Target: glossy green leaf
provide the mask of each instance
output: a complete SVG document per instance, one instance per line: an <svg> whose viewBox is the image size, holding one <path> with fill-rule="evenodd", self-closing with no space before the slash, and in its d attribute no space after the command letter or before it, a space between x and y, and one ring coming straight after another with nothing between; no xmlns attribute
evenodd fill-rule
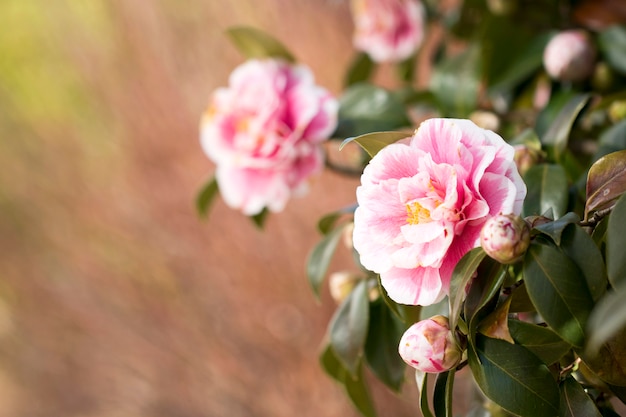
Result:
<svg viewBox="0 0 626 417"><path fill-rule="evenodd" d="M561 382L559 388L561 397L559 417L602 417L594 402L579 383L571 375Z"/></svg>
<svg viewBox="0 0 626 417"><path fill-rule="evenodd" d="M318 229L323 235L327 235L331 231L335 225L338 219L342 216L348 214L353 214L357 207L356 203L355 205L348 206L325 215L318 221L317 225Z"/></svg>
<svg viewBox="0 0 626 417"><path fill-rule="evenodd" d="M416 370L415 372L416 382L419 393L419 406L423 417L435 417L429 407L428 402L428 374L422 371Z"/></svg>
<svg viewBox="0 0 626 417"><path fill-rule="evenodd" d="M603 156L607 155L613 152L621 151L626 149L626 120L621 120L601 133L598 140L598 150L594 156L594 160L598 160Z"/></svg>
<svg viewBox="0 0 626 417"><path fill-rule="evenodd" d="M617 200L626 190L626 150L619 151L611 153L601 158L590 167L588 174L586 188L586 197L585 217L587 220L592 212L613 208Z"/></svg>
<svg viewBox="0 0 626 417"><path fill-rule="evenodd" d="M509 307L511 313L520 312L535 312L536 310L529 297L525 285L522 281L522 284L516 288L511 295L512 299L510 309Z"/></svg>
<svg viewBox="0 0 626 417"><path fill-rule="evenodd" d="M350 294L339 307L335 313L329 325L330 341L334 351L337 357L342 364L352 375L356 375L364 347L369 323L369 309L368 288L366 279L358 283Z"/></svg>
<svg viewBox="0 0 626 417"><path fill-rule="evenodd" d="M598 302L588 318L587 328L589 335L586 350L591 354L598 351L601 346L620 331L626 328L626 285L607 292L603 298Z"/></svg>
<svg viewBox="0 0 626 417"><path fill-rule="evenodd" d="M610 282L614 287L618 287L626 283L626 258L625 254L626 244L626 195L622 195L618 200L611 213L608 223L606 254L606 260L608 276Z"/></svg>
<svg viewBox="0 0 626 417"><path fill-rule="evenodd" d="M466 289L468 284L473 277L478 267L487 254L479 247L473 249L463 256L456 266L452 274L449 293L450 311L449 318L451 330L455 328L461 312L461 307L466 295Z"/></svg>
<svg viewBox="0 0 626 417"><path fill-rule="evenodd" d="M490 258L486 257L479 267L477 273L477 277L473 280L464 305L464 309L465 319L468 325L469 337L470 344L473 343L475 333L481 320L490 314L497 303L499 294L505 279L507 275L505 267Z"/></svg>
<svg viewBox="0 0 626 417"><path fill-rule="evenodd" d="M598 42L604 57L611 67L625 75L626 75L626 27L616 25L608 28L601 32L598 37Z"/></svg>
<svg viewBox="0 0 626 417"><path fill-rule="evenodd" d="M583 274L573 261L558 249L547 245L531 244L524 259L523 272L524 281L529 295L538 312L553 330L566 341L576 347L583 347L586 322L593 305L593 300L586 285L580 285L584 280Z"/></svg>
<svg viewBox="0 0 626 417"><path fill-rule="evenodd" d="M231 27L226 32L230 39L242 54L248 59L255 58L279 58L291 62L296 62L293 56L282 43L265 32L251 27L243 26Z"/></svg>
<svg viewBox="0 0 626 417"><path fill-rule="evenodd" d="M394 95L385 89L364 83L358 83L347 89L339 100L338 126L333 137L342 138L353 137L373 132L399 129L410 125L404 104Z"/></svg>
<svg viewBox="0 0 626 417"><path fill-rule="evenodd" d="M517 415L537 417L552 417L558 414L560 399L559 389L547 366L543 363L532 353L522 346L513 344L500 340L477 335L476 350L470 345L468 349L468 356L469 364L477 384L487 397L506 410Z"/></svg>
<svg viewBox="0 0 626 417"><path fill-rule="evenodd" d="M550 101L542 110L537 117L535 125L535 130L540 138L544 138L545 134L553 124L559 114L567 103L573 99L578 94L574 91L570 89L568 90L561 90L554 93L550 96Z"/></svg>
<svg viewBox="0 0 626 417"><path fill-rule="evenodd" d="M369 326L365 343L365 357L370 368L377 377L386 385L394 391L399 392L403 382L406 365L398 353L398 346L401 338L406 328L403 322L398 319L384 302L380 301L370 305Z"/></svg>
<svg viewBox="0 0 626 417"><path fill-rule="evenodd" d="M559 218L564 215L567 209L568 197L568 184L567 177L563 169L560 165L548 164L541 164L532 167L525 173L524 180L528 188L526 199L524 200L523 209L524 216L541 215L552 209L555 218Z"/></svg>
<svg viewBox="0 0 626 417"><path fill-rule="evenodd" d="M342 143L340 149L350 142L357 142L372 158L381 150L385 147L398 141L407 138L411 136L411 133L407 132L389 131L387 132L378 132L370 133L346 139Z"/></svg>
<svg viewBox="0 0 626 417"><path fill-rule="evenodd" d="M196 205L197 211L199 216L204 218L208 217L209 210L215 198L218 194L219 190L217 182L215 178L210 178L200 190L196 198Z"/></svg>
<svg viewBox="0 0 626 417"><path fill-rule="evenodd" d="M347 87L360 82L368 81L376 67L376 64L371 59L368 54L362 52L356 54L347 71L344 83L345 87Z"/></svg>
<svg viewBox="0 0 626 417"><path fill-rule="evenodd" d="M336 249L338 243L341 239L344 227L338 227L326 235L313 249L310 253L307 260L307 275L309 283L315 295L319 300L321 286L324 281L329 266Z"/></svg>
<svg viewBox="0 0 626 417"><path fill-rule="evenodd" d="M542 224L533 228L538 231L548 236L559 246L561 242L561 236L565 228L571 224L576 223L580 221L580 217L575 213L569 212L557 220Z"/></svg>
<svg viewBox="0 0 626 417"><path fill-rule="evenodd" d="M493 311L480 322L478 329L479 332L484 335L489 337L506 341L510 343L515 343L511 336L508 326L508 316L512 298L508 297L505 301L498 304L497 308Z"/></svg>
<svg viewBox="0 0 626 417"><path fill-rule="evenodd" d="M463 52L446 59L434 69L430 82L430 89L436 97L441 107L445 110L446 116L459 117L467 117L468 114L475 109L477 103L480 84L480 48L477 44L473 44Z"/></svg>
<svg viewBox="0 0 626 417"><path fill-rule="evenodd" d="M454 384L455 370L453 367L450 371L439 373L436 380L433 396L433 403L435 415L437 417L453 417L453 390Z"/></svg>
<svg viewBox="0 0 626 417"><path fill-rule="evenodd" d="M329 344L326 347L320 357L320 361L323 368L329 375L343 386L351 401L363 416L368 417L376 417L376 412L361 371L354 377L344 368Z"/></svg>
<svg viewBox="0 0 626 417"><path fill-rule="evenodd" d="M589 345L584 351L577 351L587 367L598 377L608 384L620 387L626 387L626 369L622 366L626 361L626 328L622 328L615 333L602 345L597 350L592 350Z"/></svg>
<svg viewBox="0 0 626 417"><path fill-rule="evenodd" d="M563 152L567 146L570 133L573 125L576 119L589 100L591 96L590 94L578 94L568 101L559 112L547 131L541 136L541 140L544 145L552 149L555 159L559 161Z"/></svg>
<svg viewBox="0 0 626 417"><path fill-rule="evenodd" d="M509 331L514 341L518 344L523 346L537 356L545 365L550 365L558 361L573 347L565 341L553 331L549 328L518 320L509 319Z"/></svg>

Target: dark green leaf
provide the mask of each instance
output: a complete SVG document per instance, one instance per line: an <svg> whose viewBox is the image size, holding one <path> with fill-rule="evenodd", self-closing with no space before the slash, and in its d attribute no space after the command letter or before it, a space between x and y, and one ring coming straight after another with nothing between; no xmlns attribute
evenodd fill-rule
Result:
<svg viewBox="0 0 626 417"><path fill-rule="evenodd" d="M367 133L392 130L409 126L410 122L403 104L398 98L386 90L366 83L359 83L348 88L340 99L339 117L338 124L334 137L343 138L358 136Z"/></svg>
<svg viewBox="0 0 626 417"><path fill-rule="evenodd" d="M453 401L453 389L454 385L455 369L453 368L452 370L438 374L437 377L433 396L433 400L435 415L437 417L453 417L452 409Z"/></svg>
<svg viewBox="0 0 626 417"><path fill-rule="evenodd" d="M549 103L538 115L535 126L535 130L540 138L543 138L556 119L558 115L567 103L577 96L576 92L569 90L561 90L551 95Z"/></svg>
<svg viewBox="0 0 626 417"><path fill-rule="evenodd" d="M598 142L599 148L594 157L595 161L608 154L626 149L626 120L621 120L601 133Z"/></svg>
<svg viewBox="0 0 626 417"><path fill-rule="evenodd" d="M450 309L449 321L451 329L455 329L459 317L461 312L461 307L466 295L466 289L468 284L473 277L478 267L487 254L479 247L473 249L462 257L455 267L451 278L449 295Z"/></svg>
<svg viewBox="0 0 626 417"><path fill-rule="evenodd" d="M416 382L419 393L419 404L421 413L423 417L434 417L429 407L428 402L428 374L422 371L416 370Z"/></svg>
<svg viewBox="0 0 626 417"><path fill-rule="evenodd" d="M611 284L615 287L620 286L626 282L626 258L625 254L626 244L626 195L622 195L618 200L611 213L608 223L606 257L608 277Z"/></svg>
<svg viewBox="0 0 626 417"><path fill-rule="evenodd" d="M346 77L344 84L346 88L347 87L360 82L368 81L377 65L371 60L368 54L364 53L358 53L353 60L347 72Z"/></svg>
<svg viewBox="0 0 626 417"><path fill-rule="evenodd" d="M236 26L228 29L226 33L234 44L243 55L248 59L255 58L280 58L290 62L295 62L295 59L285 46L273 37L262 31L251 27L241 26Z"/></svg>
<svg viewBox="0 0 626 417"><path fill-rule="evenodd" d="M595 353L605 343L626 327L626 285L607 292L603 298L598 302L589 317L587 328L589 336L586 348L586 352Z"/></svg>
<svg viewBox="0 0 626 417"><path fill-rule="evenodd" d="M430 89L436 97L441 107L445 110L446 116L459 117L467 117L468 114L475 109L477 103L480 84L480 48L477 44L473 44L462 53L446 59L439 65L435 68L430 81Z"/></svg>
<svg viewBox="0 0 626 417"><path fill-rule="evenodd" d="M571 98L559 112L547 131L541 137L542 143L553 151L554 158L559 161L563 152L567 146L570 133L575 120L587 103L591 96L590 94L579 94Z"/></svg>
<svg viewBox="0 0 626 417"><path fill-rule="evenodd" d="M523 209L524 216L541 215L552 209L555 218L559 218L564 215L567 209L568 197L568 184L565 172L560 165L548 164L541 164L532 167L525 173L524 180L528 189L526 198L524 202Z"/></svg>
<svg viewBox="0 0 626 417"><path fill-rule="evenodd" d="M570 224L579 222L580 220L579 216L576 213L570 212L557 220L539 225L533 228L550 237L557 245L561 245L561 236L565 228Z"/></svg>
<svg viewBox="0 0 626 417"><path fill-rule="evenodd" d="M318 229L323 235L327 235L332 229L338 219L342 216L346 214L353 214L357 206L356 204L355 204L330 213L329 213L324 216L319 220L317 225Z"/></svg>
<svg viewBox="0 0 626 417"><path fill-rule="evenodd" d="M338 243L341 238L344 228L345 227L338 227L324 237L313 249L310 253L307 262L307 276L314 293L319 300L320 290Z"/></svg>
<svg viewBox="0 0 626 417"><path fill-rule="evenodd" d="M536 311L534 306L528 295L525 284L522 283L520 286L515 289L511 295L512 300L510 308L510 312L534 312Z"/></svg>
<svg viewBox="0 0 626 417"><path fill-rule="evenodd" d="M599 45L604 57L613 68L626 76L626 27L616 25L608 28L600 33L598 39Z"/></svg>
<svg viewBox="0 0 626 417"><path fill-rule="evenodd" d="M560 401L558 385L554 380L548 368L533 354L522 346L512 344L499 340L477 335L476 350L470 345L468 349L468 360L476 382L487 397L506 410L520 416L547 417L557 416Z"/></svg>
<svg viewBox="0 0 626 417"><path fill-rule="evenodd" d="M378 286L382 299L392 313L405 324L405 329L420 320L422 307L423 306L398 304L390 298L382 285L379 276L378 279Z"/></svg>
<svg viewBox="0 0 626 417"><path fill-rule="evenodd" d="M366 338L369 321L369 310L368 287L366 279L358 283L350 294L343 302L335 313L329 325L330 339L333 350L342 364L353 376L356 375L362 354Z"/></svg>
<svg viewBox="0 0 626 417"><path fill-rule="evenodd" d="M208 217L209 210L213 201L219 192L218 184L215 178L210 178L200 190L196 198L196 205L197 211L200 216L204 218Z"/></svg>
<svg viewBox="0 0 626 417"><path fill-rule="evenodd" d="M249 217L252 220L256 227L260 229L262 229L269 214L269 210L265 207L261 212L255 215Z"/></svg>
<svg viewBox="0 0 626 417"><path fill-rule="evenodd" d="M369 327L365 344L365 356L368 364L375 375L386 385L394 391L399 392L403 382L406 365L398 353L398 345L406 327L391 311L384 302L378 302L370 304L370 316Z"/></svg>
<svg viewBox="0 0 626 417"><path fill-rule="evenodd" d="M481 320L488 316L497 303L500 290L507 275L505 267L488 257L486 257L479 267L477 277L473 280L465 302L464 309L465 319L468 325L469 344L473 343L475 333Z"/></svg>
<svg viewBox="0 0 626 417"><path fill-rule="evenodd" d="M361 413L364 417L376 417L375 409L360 370L355 378L344 368L329 344L326 347L320 357L320 361L323 368L329 375L343 386L350 399L355 406Z"/></svg>
<svg viewBox="0 0 626 417"><path fill-rule="evenodd" d="M584 332L587 319L593 305L593 300L586 285L580 285L584 280L583 274L573 261L558 249L550 246L532 243L524 259L523 273L524 281L529 295L538 312L553 330L565 340L576 347L582 347L584 340Z"/></svg>
<svg viewBox="0 0 626 417"><path fill-rule="evenodd" d="M509 319L509 331L514 341L518 344L523 346L533 353L547 365L551 365L560 359L570 350L572 346L559 337L555 332L548 328L530 323L512 319Z"/></svg>
<svg viewBox="0 0 626 417"><path fill-rule="evenodd" d="M602 417L594 402L579 383L572 376L568 376L559 386L561 397L559 417Z"/></svg>
<svg viewBox="0 0 626 417"><path fill-rule="evenodd" d="M585 210L585 219L589 218L590 213L610 208L614 206L617 200L626 190L626 150L611 153L601 158L593 164L589 170L587 179L586 194L587 198Z"/></svg>
<svg viewBox="0 0 626 417"><path fill-rule="evenodd" d="M351 142L357 142L372 158L381 150L388 145L411 136L412 134L407 132L389 131L387 132L378 132L370 133L346 139L342 143L340 149L347 144Z"/></svg>
<svg viewBox="0 0 626 417"><path fill-rule="evenodd" d="M611 385L622 387L626 387L626 367L622 364L626 363L626 328L623 327L611 336L605 343L594 350L590 349L594 346L590 343L585 350L580 350L577 352L588 368L597 376L605 382ZM626 322L622 321L622 325ZM622 297L622 304L624 299Z"/></svg>
<svg viewBox="0 0 626 417"><path fill-rule="evenodd" d="M496 309L493 311L480 322L478 329L479 332L488 337L504 340L510 343L515 343L511 336L508 326L508 316L512 298L508 297L505 301L498 304Z"/></svg>

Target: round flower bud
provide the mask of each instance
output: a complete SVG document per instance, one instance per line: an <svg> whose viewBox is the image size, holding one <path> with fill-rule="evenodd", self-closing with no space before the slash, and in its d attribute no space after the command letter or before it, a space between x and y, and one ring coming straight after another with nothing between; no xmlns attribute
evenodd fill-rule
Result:
<svg viewBox="0 0 626 417"><path fill-rule="evenodd" d="M591 76L594 70L597 51L586 31L578 30L562 31L551 39L544 50L543 59L544 66L549 75L554 79L560 81L581 81Z"/></svg>
<svg viewBox="0 0 626 417"><path fill-rule="evenodd" d="M405 332L401 339L399 346L399 354L406 363L414 368L423 372L432 373L438 373L446 371L452 368L458 364L462 356L462 352L453 334L449 328L448 318L438 315L414 324Z"/></svg>
<svg viewBox="0 0 626 417"><path fill-rule="evenodd" d="M481 246L490 257L503 264L511 264L520 260L526 251L530 243L530 229L525 220L518 216L510 214L500 214L486 221L481 231L480 238Z"/></svg>
<svg viewBox="0 0 626 417"><path fill-rule="evenodd" d="M500 120L498 116L494 113L489 111L481 110L476 110L469 115L469 119L473 122L478 126L484 129L494 131L498 131L500 128Z"/></svg>
<svg viewBox="0 0 626 417"><path fill-rule="evenodd" d="M333 272L329 277L329 290L332 298L337 304L341 304L354 288L360 277L352 273L345 271Z"/></svg>
<svg viewBox="0 0 626 417"><path fill-rule="evenodd" d="M614 123L616 123L626 118L626 100L618 100L611 103L608 110L608 115L610 120Z"/></svg>
<svg viewBox="0 0 626 417"><path fill-rule="evenodd" d="M522 176L533 166L539 162L541 156L539 151L528 146L524 145L515 145L514 148L515 152L514 156L514 160L519 172Z"/></svg>

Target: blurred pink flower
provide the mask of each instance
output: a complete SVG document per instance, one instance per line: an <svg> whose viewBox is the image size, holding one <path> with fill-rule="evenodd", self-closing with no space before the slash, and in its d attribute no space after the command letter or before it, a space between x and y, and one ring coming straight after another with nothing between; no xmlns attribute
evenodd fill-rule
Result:
<svg viewBox="0 0 626 417"><path fill-rule="evenodd" d="M561 81L581 81L591 76L594 70L597 51L588 33L582 30L569 30L561 32L553 37L549 42L544 50L543 59L544 66L547 72L553 79Z"/></svg>
<svg viewBox="0 0 626 417"><path fill-rule="evenodd" d="M478 245L481 228L487 219L500 213L520 213L526 189L513 160L514 149L493 132L480 128L468 120L446 119L430 119L422 124L411 139L385 147L372 159L364 171L357 192L358 207L354 218L354 245L364 266L380 275L382 284L392 299L399 303L417 305L428 305L438 302L447 294L453 269L463 255Z"/></svg>
<svg viewBox="0 0 626 417"><path fill-rule="evenodd" d="M410 326L402 337L399 346L399 354L406 363L414 368L423 372L432 373L438 373L446 371L457 365L460 361L462 352L449 328L449 323L447 318L443 316L434 316L429 319L423 320Z"/></svg>
<svg viewBox="0 0 626 417"><path fill-rule="evenodd" d="M328 91L316 85L311 71L305 66L292 64L279 60L251 60L237 67L231 74L228 88L218 88L213 94L210 106L203 116L201 124L201 144L208 157L217 165L216 178L223 198L229 207L241 210L246 215L257 215L266 207L272 211L281 211L291 196L306 192L306 179L323 168L323 154L320 143L329 137L336 127L338 104Z"/></svg>
<svg viewBox="0 0 626 417"><path fill-rule="evenodd" d="M396 62L406 59L416 52L424 39L425 14L423 6L419 0L352 0L352 13L355 26L353 41L355 48L365 52L376 62Z"/></svg>

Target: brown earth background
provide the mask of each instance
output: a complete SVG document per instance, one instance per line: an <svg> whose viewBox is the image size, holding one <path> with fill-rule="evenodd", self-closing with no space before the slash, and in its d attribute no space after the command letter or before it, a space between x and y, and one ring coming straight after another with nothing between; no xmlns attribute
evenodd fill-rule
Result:
<svg viewBox="0 0 626 417"><path fill-rule="evenodd" d="M258 231L248 219L216 202L208 222L199 220L194 210L194 195L214 168L198 147L198 121L212 90L227 83L228 73L244 59L222 33L231 25L251 25L270 32L313 69L320 84L339 94L342 75L353 53L350 39L352 28L347 2L339 0L89 0L2 0L0 10L0 417L237 416L357 416L342 392L320 369L317 358L327 323L335 307L325 288L321 303L316 302L305 280L304 265L307 253L319 238L314 226L320 215L353 202L356 181L327 172L313 182L309 196L291 202L283 214L270 217L265 231ZM405 394L398 398L376 383L374 391L380 416L418 415L414 387L409 372ZM332 265L333 271L349 265L345 252Z"/></svg>

